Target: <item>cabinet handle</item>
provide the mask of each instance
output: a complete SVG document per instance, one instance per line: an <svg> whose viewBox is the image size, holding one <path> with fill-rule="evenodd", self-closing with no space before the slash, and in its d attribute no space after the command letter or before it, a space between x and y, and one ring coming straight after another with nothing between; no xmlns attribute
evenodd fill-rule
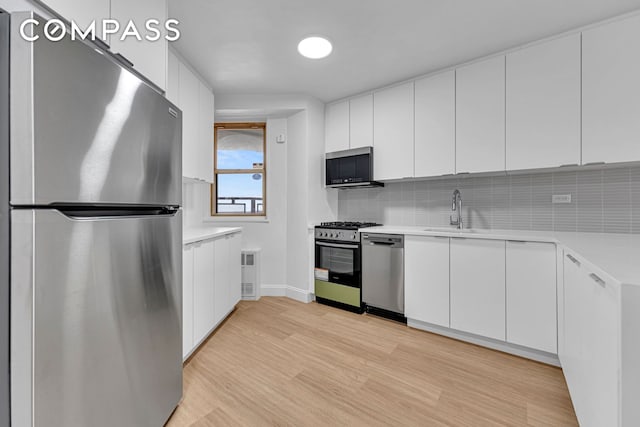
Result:
<svg viewBox="0 0 640 427"><path fill-rule="evenodd" d="M506 240L511 243L515 243L524 244L529 242L522 240L521 240Z"/></svg>
<svg viewBox="0 0 640 427"><path fill-rule="evenodd" d="M571 164L562 164L558 167L567 167L578 166L578 164L577 163L573 163Z"/></svg>
<svg viewBox="0 0 640 427"><path fill-rule="evenodd" d="M449 239L449 236L442 236L437 235L433 236L426 236L429 237L440 239Z"/></svg>
<svg viewBox="0 0 640 427"><path fill-rule="evenodd" d="M576 259L576 258L569 254L567 254L566 257L572 262L578 266L581 266L581 262Z"/></svg>
<svg viewBox="0 0 640 427"><path fill-rule="evenodd" d="M597 283L601 286L604 287L606 286L606 282L599 277L599 276L594 273L590 273L589 276L591 278Z"/></svg>
<svg viewBox="0 0 640 427"><path fill-rule="evenodd" d="M595 161L597 162L593 162L585 163L584 166L597 165L603 165L607 164L603 161Z"/></svg>

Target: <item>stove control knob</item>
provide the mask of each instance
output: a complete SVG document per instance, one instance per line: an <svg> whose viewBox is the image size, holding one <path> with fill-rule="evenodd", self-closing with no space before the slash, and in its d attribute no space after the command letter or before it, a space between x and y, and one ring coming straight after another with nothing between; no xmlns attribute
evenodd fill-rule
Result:
<svg viewBox="0 0 640 427"><path fill-rule="evenodd" d="M352 239L356 240L354 239L356 239L356 235L354 234L352 235Z"/></svg>

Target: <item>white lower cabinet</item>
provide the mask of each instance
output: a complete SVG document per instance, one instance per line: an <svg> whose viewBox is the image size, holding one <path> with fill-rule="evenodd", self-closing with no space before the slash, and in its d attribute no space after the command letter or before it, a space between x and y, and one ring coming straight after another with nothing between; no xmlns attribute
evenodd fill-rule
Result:
<svg viewBox="0 0 640 427"><path fill-rule="evenodd" d="M215 246L216 252L214 272L214 301L215 323L221 321L231 309L230 305L229 276L228 263L229 265L229 248L228 239L226 236L215 240Z"/></svg>
<svg viewBox="0 0 640 427"><path fill-rule="evenodd" d="M242 237L241 233L236 233L229 236L228 243L229 241L229 262L228 262L230 290L229 294L230 298L230 307L233 308L239 303L242 297L241 281L242 283L241 273L242 269L241 256L242 251L241 246Z"/></svg>
<svg viewBox="0 0 640 427"><path fill-rule="evenodd" d="M183 357L186 358L233 309L240 299L241 291L241 232L189 244L184 246L183 255Z"/></svg>
<svg viewBox="0 0 640 427"><path fill-rule="evenodd" d="M557 353L556 249L555 244L550 243L506 241L506 338L507 342L555 354Z"/></svg>
<svg viewBox="0 0 640 427"><path fill-rule="evenodd" d="M215 273L214 262L216 258L215 245L214 241L210 240L195 244L194 259L194 343L196 346L203 340L216 323L216 318L214 306L215 289Z"/></svg>
<svg viewBox="0 0 640 427"><path fill-rule="evenodd" d="M620 336L620 289L619 284L602 279L571 254L566 253L564 265L564 348L561 362L579 423L583 426L606 426L637 425L638 419L633 424L623 423L620 418L621 402L620 384L624 376L621 371ZM632 406L638 406L636 401Z"/></svg>
<svg viewBox="0 0 640 427"><path fill-rule="evenodd" d="M193 245L185 245L183 249L183 271L182 314L183 324L182 322L183 338L183 359L187 356L193 347L194 343L193 338L193 297L194 275L194 250Z"/></svg>
<svg viewBox="0 0 640 427"><path fill-rule="evenodd" d="M500 240L494 240L451 238L450 247L450 310L451 328L485 337L505 341L505 242Z"/></svg>
<svg viewBox="0 0 640 427"><path fill-rule="evenodd" d="M406 236L405 241L405 316L410 319L446 327L450 326L449 317L449 238L436 236Z"/></svg>

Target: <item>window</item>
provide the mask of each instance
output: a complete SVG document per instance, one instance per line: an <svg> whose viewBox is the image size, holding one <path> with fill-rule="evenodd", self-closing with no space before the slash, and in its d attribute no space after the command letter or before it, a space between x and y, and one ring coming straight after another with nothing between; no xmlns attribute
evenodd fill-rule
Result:
<svg viewBox="0 0 640 427"><path fill-rule="evenodd" d="M217 123L214 127L214 165L215 181L211 189L211 216L266 216L266 123Z"/></svg>

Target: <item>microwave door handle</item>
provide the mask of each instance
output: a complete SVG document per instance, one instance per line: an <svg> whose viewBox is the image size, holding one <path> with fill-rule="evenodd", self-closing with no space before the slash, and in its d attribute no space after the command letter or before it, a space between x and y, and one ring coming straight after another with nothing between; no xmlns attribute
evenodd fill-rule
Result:
<svg viewBox="0 0 640 427"><path fill-rule="evenodd" d="M323 242L315 242L316 245L321 246L336 248L351 249L357 249L359 245L342 244Z"/></svg>

